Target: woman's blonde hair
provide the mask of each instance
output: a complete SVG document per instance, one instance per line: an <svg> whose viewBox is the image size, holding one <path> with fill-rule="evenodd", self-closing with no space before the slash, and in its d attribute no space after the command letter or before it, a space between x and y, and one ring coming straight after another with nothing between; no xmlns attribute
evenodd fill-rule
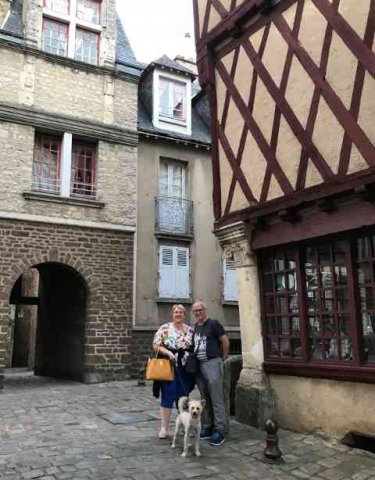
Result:
<svg viewBox="0 0 375 480"><path fill-rule="evenodd" d="M171 311L171 315L173 316L174 310L178 308L179 309L183 311L184 313L184 315L186 315L186 311L185 307L181 304L174 304L172 307Z"/></svg>

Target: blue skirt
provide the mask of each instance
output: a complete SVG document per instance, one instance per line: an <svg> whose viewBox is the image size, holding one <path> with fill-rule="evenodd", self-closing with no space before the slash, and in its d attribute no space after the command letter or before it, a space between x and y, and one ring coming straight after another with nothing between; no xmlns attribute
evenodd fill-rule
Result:
<svg viewBox="0 0 375 480"><path fill-rule="evenodd" d="M173 404L177 406L179 398L183 396L188 396L194 388L195 384L195 376L190 374L183 368L177 367L175 370L175 379L172 381L163 381L161 387L161 401L160 406L166 408L173 408Z"/></svg>

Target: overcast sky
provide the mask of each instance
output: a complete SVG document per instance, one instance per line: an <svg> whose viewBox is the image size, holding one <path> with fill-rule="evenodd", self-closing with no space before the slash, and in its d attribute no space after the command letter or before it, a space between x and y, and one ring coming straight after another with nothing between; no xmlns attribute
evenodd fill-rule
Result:
<svg viewBox="0 0 375 480"><path fill-rule="evenodd" d="M118 12L121 18L134 51L138 60L147 63L165 54L172 58L180 54L190 58L194 56L194 36L193 23L192 0L116 0ZM190 41L183 38L186 32L190 33L191 37Z"/></svg>

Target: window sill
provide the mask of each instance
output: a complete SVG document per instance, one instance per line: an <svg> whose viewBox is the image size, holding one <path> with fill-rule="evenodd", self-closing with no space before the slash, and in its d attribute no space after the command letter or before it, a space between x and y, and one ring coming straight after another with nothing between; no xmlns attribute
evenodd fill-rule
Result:
<svg viewBox="0 0 375 480"><path fill-rule="evenodd" d="M238 307L238 301L232 301L226 300L222 300L222 305L225 306L233 306Z"/></svg>
<svg viewBox="0 0 375 480"><path fill-rule="evenodd" d="M192 234L183 233L179 232L174 232L168 231L170 232L165 232L157 231L159 232L155 232L155 237L158 238L174 240L178 239L179 240L183 240L191 242L194 238L194 235Z"/></svg>
<svg viewBox="0 0 375 480"><path fill-rule="evenodd" d="M190 298L158 298L157 300L156 298L156 303L165 304L172 304L170 305L177 304L192 304L193 302L194 301Z"/></svg>
<svg viewBox="0 0 375 480"><path fill-rule="evenodd" d="M375 364L371 366L338 365L318 364L308 364L293 362L288 362L266 361L264 364L264 371L268 374L273 374L306 377L328 379L342 381L347 381L365 383L375 383Z"/></svg>
<svg viewBox="0 0 375 480"><path fill-rule="evenodd" d="M55 203L72 205L84 207L96 208L100 209L105 207L105 203L97 201L92 199L69 197L64 197L60 195L56 195L38 192L25 192L21 195L27 200L34 200Z"/></svg>
<svg viewBox="0 0 375 480"><path fill-rule="evenodd" d="M179 126L186 127L187 125L187 124L186 120L180 120L176 118L165 115L159 114L159 118L158 116L159 122L162 122L174 124Z"/></svg>

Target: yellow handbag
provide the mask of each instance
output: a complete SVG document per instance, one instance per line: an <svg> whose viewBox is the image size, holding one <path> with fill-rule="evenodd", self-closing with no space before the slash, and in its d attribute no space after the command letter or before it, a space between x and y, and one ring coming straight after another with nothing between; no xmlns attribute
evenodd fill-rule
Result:
<svg viewBox="0 0 375 480"><path fill-rule="evenodd" d="M167 381L174 381L174 369L172 363L169 359L161 358L157 358L158 351L155 358L149 358L146 369L146 380Z"/></svg>

